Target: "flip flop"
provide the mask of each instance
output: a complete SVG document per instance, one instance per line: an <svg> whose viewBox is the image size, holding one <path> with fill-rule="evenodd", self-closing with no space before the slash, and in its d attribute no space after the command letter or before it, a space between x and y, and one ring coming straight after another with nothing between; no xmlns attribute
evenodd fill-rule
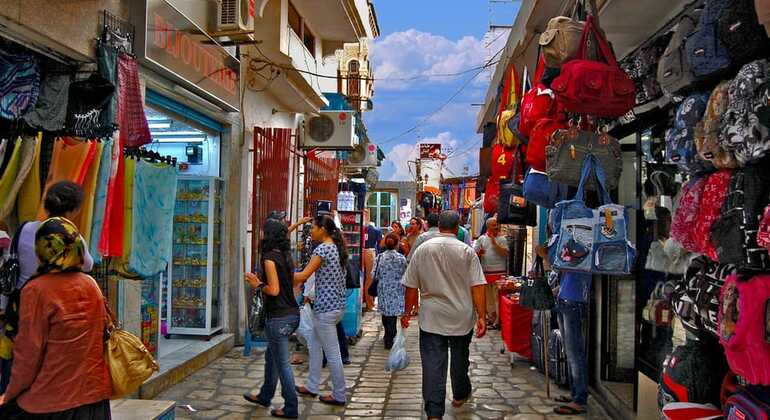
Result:
<svg viewBox="0 0 770 420"><path fill-rule="evenodd" d="M564 405L554 408L554 413L558 415L578 415L585 414L587 410L583 409L578 409L571 406L565 405Z"/></svg>
<svg viewBox="0 0 770 420"><path fill-rule="evenodd" d="M310 397L314 398L318 396L318 394L310 392L304 387L296 386L295 389L297 393L303 396Z"/></svg>
<svg viewBox="0 0 770 420"><path fill-rule="evenodd" d="M288 419L296 419L299 417L297 416L290 416L285 414L282 409L280 410L273 410L271 411L271 415L272 417Z"/></svg>
<svg viewBox="0 0 770 420"><path fill-rule="evenodd" d="M330 395L328 396L323 396L319 397L319 401L324 404L335 406L343 407L347 404L344 402L338 401L331 396Z"/></svg>
<svg viewBox="0 0 770 420"><path fill-rule="evenodd" d="M554 399L555 402L563 403L568 404L573 402L573 400L571 397L565 396L562 395L555 398Z"/></svg>
<svg viewBox="0 0 770 420"><path fill-rule="evenodd" d="M244 393L243 395L244 399L250 402L263 407L265 408L269 408L270 407L270 403L265 403L256 398L256 397L249 394L248 393Z"/></svg>

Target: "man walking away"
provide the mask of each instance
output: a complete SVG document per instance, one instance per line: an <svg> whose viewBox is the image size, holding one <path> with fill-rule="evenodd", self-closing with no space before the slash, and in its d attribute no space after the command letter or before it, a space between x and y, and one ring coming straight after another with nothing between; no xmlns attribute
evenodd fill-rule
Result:
<svg viewBox="0 0 770 420"><path fill-rule="evenodd" d="M490 315L488 321L494 326L491 328L498 328L499 324L498 313L498 289L495 283L501 276L506 274L506 263L508 255L508 245L505 237L500 234L500 229L496 218L492 217L486 221L486 234L478 238L475 244L474 248L480 259L484 274L487 281L486 290L486 297L487 313Z"/></svg>
<svg viewBox="0 0 770 420"><path fill-rule="evenodd" d="M427 217L428 230L420 235L416 240L413 247L412 251L406 260L411 260L411 255L413 255L417 248L424 243L429 240L433 238L441 235L440 231L438 227L439 223L439 213L430 213Z"/></svg>
<svg viewBox="0 0 770 420"><path fill-rule="evenodd" d="M469 373L469 349L475 322L476 326L476 337L481 338L486 334L486 311L483 273L479 259L471 247L455 239L459 226L459 214L454 211L444 211L439 218L440 235L422 244L415 252L404 276L406 314L412 314L420 293L421 305L419 314L420 334L420 350L422 362L422 387L426 413L429 419L441 419L445 411L447 369L451 355L450 372L454 407L460 407L470 398L472 391ZM406 315L400 320L403 328L409 328L410 317Z"/></svg>

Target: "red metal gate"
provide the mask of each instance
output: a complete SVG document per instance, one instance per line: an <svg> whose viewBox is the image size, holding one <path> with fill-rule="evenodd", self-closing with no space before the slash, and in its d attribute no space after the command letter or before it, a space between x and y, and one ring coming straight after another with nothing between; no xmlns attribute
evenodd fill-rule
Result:
<svg viewBox="0 0 770 420"><path fill-rule="evenodd" d="M259 248L259 241L262 225L271 211L288 211L289 164L291 137L291 129L284 129L255 127L254 135L252 215L252 245L251 254L252 270L256 265Z"/></svg>
<svg viewBox="0 0 770 420"><path fill-rule="evenodd" d="M316 150L308 153L305 162L305 214L309 216L316 201L321 200L327 200L335 202L338 191L338 185L340 173L340 161L333 157L321 157L321 152Z"/></svg>

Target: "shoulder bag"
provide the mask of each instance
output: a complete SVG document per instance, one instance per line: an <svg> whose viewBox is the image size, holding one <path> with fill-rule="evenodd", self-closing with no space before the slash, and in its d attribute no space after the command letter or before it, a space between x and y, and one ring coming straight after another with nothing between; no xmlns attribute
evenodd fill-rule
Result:
<svg viewBox="0 0 770 420"><path fill-rule="evenodd" d="M367 289L368 295L372 297L378 297L378 292L379 278L378 274L379 272L380 266L379 262L382 254L379 254L375 260L375 265L377 268L373 274L371 283Z"/></svg>
<svg viewBox="0 0 770 420"><path fill-rule="evenodd" d="M520 305L539 311L552 309L555 305L553 293L545 276L544 264L542 259L539 255L535 261L527 276L523 279L520 300Z"/></svg>
<svg viewBox="0 0 770 420"><path fill-rule="evenodd" d="M10 251L10 256L0 267L0 294L8 296L17 288L20 271L20 263L18 257L18 249L21 233L27 222L23 222L19 227L12 240Z"/></svg>
<svg viewBox="0 0 770 420"><path fill-rule="evenodd" d="M523 160L521 156L521 152L518 147L514 153L513 173L509 182L501 183L500 190L500 196L497 221L502 224L508 224L532 226L537 226L537 209L535 204L529 201L524 197L523 186L517 182L519 166L523 166Z"/></svg>
<svg viewBox="0 0 770 420"><path fill-rule="evenodd" d="M551 181L565 184L574 187L578 186L581 176L581 171L588 156L594 156L598 165L607 176L606 186L610 191L616 188L621 175L622 169L621 149L618 140L604 132L598 134L592 131L581 130L573 124L570 128L557 130L552 136L550 144L546 148L546 171ZM593 178L585 180L585 187L590 190L597 190L597 185Z"/></svg>
<svg viewBox="0 0 770 420"><path fill-rule="evenodd" d="M586 21L579 50L575 59L566 63L562 68L561 73L553 82L551 86L559 100L569 112L592 115L597 117L612 118L620 117L632 109L636 102L635 85L628 75L619 67L609 46L597 27L593 16L589 16ZM599 49L599 55L604 61L594 61L587 58L587 51L589 38L593 34Z"/></svg>
<svg viewBox="0 0 770 420"><path fill-rule="evenodd" d="M144 345L140 339L121 327L105 300L105 309L109 318L109 324L106 329L107 339L105 346L105 360L109 368L112 385L112 394L111 399L116 399L124 397L136 391L143 382L159 369L159 365Z"/></svg>

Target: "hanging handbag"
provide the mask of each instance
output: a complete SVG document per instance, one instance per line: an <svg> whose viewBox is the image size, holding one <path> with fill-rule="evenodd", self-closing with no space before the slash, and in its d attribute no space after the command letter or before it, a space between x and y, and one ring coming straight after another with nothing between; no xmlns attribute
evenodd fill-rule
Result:
<svg viewBox="0 0 770 420"><path fill-rule="evenodd" d="M372 277L372 281L370 285L367 289L368 295L372 297L378 297L378 293L379 277L378 275L380 267L379 264L381 254L377 256L375 262L375 266L377 267Z"/></svg>
<svg viewBox="0 0 770 420"><path fill-rule="evenodd" d="M523 160L521 156L521 152L518 147L514 153L513 171L510 181L501 183L500 190L500 195L497 219L500 224L508 224L532 226L537 226L537 209L535 204L529 201L524 197L523 186L517 182L519 170L519 165L523 166Z"/></svg>
<svg viewBox="0 0 770 420"><path fill-rule="evenodd" d="M612 203L605 185L605 175L595 156L588 155L584 163L575 199L560 202L556 206L555 212L559 218L557 236L555 240L555 256L552 266L563 271L572 271L596 274L630 274L635 256L635 250L628 239L627 211L624 206ZM594 174L599 186L599 194L602 205L597 209L588 208L584 200L585 183Z"/></svg>
<svg viewBox="0 0 770 420"><path fill-rule="evenodd" d="M536 122L531 132L530 138L527 146L526 161L527 165L539 171L546 171L547 162L546 157L546 150L551 141L553 133L559 130L569 128L566 119L559 115L554 115L554 118L548 117L542 118Z"/></svg>
<svg viewBox="0 0 770 420"><path fill-rule="evenodd" d="M540 311L553 309L555 303L553 293L545 276L544 264L542 258L538 256L535 261L527 276L523 278L520 296L520 304L525 307Z"/></svg>
<svg viewBox="0 0 770 420"><path fill-rule="evenodd" d="M19 239L22 231L27 222L23 222L19 227L11 242L9 258L0 266L0 294L8 296L17 288L20 271L20 264L18 254Z"/></svg>
<svg viewBox="0 0 770 420"><path fill-rule="evenodd" d="M109 369L112 385L112 392L111 399L117 399L122 398L136 391L146 379L159 369L159 365L139 338L122 328L109 307L105 300L105 308L109 318L109 324L106 329L107 340L105 344L105 360Z"/></svg>
<svg viewBox="0 0 770 420"><path fill-rule="evenodd" d="M523 194L526 199L537 205L545 208L552 209L558 202L567 198L567 186L562 184L550 181L546 173L530 168L525 178L523 188Z"/></svg>
<svg viewBox="0 0 770 420"><path fill-rule="evenodd" d="M555 79L551 86L558 99L569 112L592 115L597 117L614 118L621 117L634 107L636 99L635 85L628 75L619 67L609 46L597 27L593 16L589 16L586 21L580 47L575 59L566 63L562 68L560 76ZM587 59L588 38L593 35L599 48L600 56L604 62Z"/></svg>
<svg viewBox="0 0 770 420"><path fill-rule="evenodd" d="M553 135L550 143L546 149L546 171L551 181L565 184L571 186L577 186L581 178L581 174L585 159L589 156L595 156L598 165L602 167L603 173L607 174L606 187L610 190L615 189L621 176L622 168L621 150L618 140L604 132L598 134L594 132L581 130L571 123L572 126L568 129L557 130ZM590 190L597 190L595 179L587 179L585 187Z"/></svg>

